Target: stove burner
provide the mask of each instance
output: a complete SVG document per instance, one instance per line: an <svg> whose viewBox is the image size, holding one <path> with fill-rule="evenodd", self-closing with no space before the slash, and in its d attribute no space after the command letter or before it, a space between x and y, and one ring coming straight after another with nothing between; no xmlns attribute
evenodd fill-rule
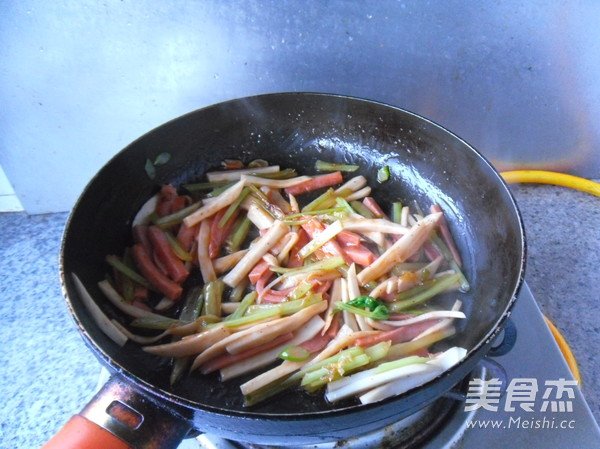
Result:
<svg viewBox="0 0 600 449"><path fill-rule="evenodd" d="M375 431L345 440L299 446L265 446L226 440L212 435L204 434L191 441L185 443L190 445L180 446L180 449L346 449L387 449L446 448L451 448L461 440L466 427L465 423L468 419L472 419L473 412L467 414L462 412L462 402L454 397L465 397L468 387L468 381L473 378L487 378L487 371L484 364L480 364L457 387L451 397L443 397L421 410L397 422Z"/></svg>

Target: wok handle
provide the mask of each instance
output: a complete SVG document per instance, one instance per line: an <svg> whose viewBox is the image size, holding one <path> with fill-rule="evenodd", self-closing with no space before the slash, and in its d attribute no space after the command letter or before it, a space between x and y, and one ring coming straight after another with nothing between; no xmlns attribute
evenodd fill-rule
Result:
<svg viewBox="0 0 600 449"><path fill-rule="evenodd" d="M184 417L184 410L178 410L170 404L165 404L133 387L131 383L117 375L113 375L102 388L83 409L81 413L72 417L63 428L42 447L42 449L151 449L175 449L191 430L190 421Z"/></svg>
<svg viewBox="0 0 600 449"><path fill-rule="evenodd" d="M517 329L515 324L513 320L509 317L505 321L503 329L502 341L501 341L490 349L487 356L492 357L499 357L506 354L511 351L516 343L517 337Z"/></svg>
<svg viewBox="0 0 600 449"><path fill-rule="evenodd" d="M54 435L41 449L95 449L99 448L116 449L132 449L128 444L107 430L80 415L74 415L59 432Z"/></svg>

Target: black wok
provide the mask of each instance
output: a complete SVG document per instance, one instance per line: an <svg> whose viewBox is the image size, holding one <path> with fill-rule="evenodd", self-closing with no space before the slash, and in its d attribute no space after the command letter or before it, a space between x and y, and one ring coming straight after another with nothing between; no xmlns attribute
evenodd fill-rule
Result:
<svg viewBox="0 0 600 449"><path fill-rule="evenodd" d="M114 377L81 414L129 442L131 447L173 447L191 428L236 440L268 444L304 444L341 439L387 425L432 402L462 380L488 352L516 298L524 275L525 246L522 222L514 201L502 178L478 152L455 135L428 120L398 108L365 100L325 94L283 93L234 100L195 111L156 128L129 145L106 164L90 182L73 209L64 234L61 258L61 276L67 303L85 340ZM224 158L238 158L247 162L257 158L312 174L315 159L356 164L375 189L380 204L396 200L414 200L427 207L434 202L442 206L463 257L466 275L473 288L461 297L468 317L451 343L468 348L467 358L429 383L396 397L366 406L351 401L331 406L320 397L294 392L254 408L244 410L238 385L246 379L221 383L217 377L192 374L174 386L169 386L170 363L143 352L132 342L120 348L101 332L84 308L69 273L76 273L108 316L121 316L105 302L96 284L106 273L105 254L121 252L131 239L130 224L138 208L164 183L178 184L201 179L204 172L217 168ZM163 151L172 154L169 163L156 168L156 178L150 180L143 166ZM391 180L378 186L375 180L377 169L388 164L392 174ZM124 415L106 414L107 405L123 403ZM140 425L122 426L122 416L142 417Z"/></svg>

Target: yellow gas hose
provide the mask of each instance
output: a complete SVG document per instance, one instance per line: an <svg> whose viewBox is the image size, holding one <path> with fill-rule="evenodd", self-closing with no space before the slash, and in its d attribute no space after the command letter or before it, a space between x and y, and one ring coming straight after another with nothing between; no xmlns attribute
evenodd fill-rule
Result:
<svg viewBox="0 0 600 449"><path fill-rule="evenodd" d="M580 371L576 360L572 351L570 347L563 336L553 323L548 318L544 316L545 320L557 343L573 375L579 386L581 386L581 380Z"/></svg>
<svg viewBox="0 0 600 449"><path fill-rule="evenodd" d="M538 170L517 170L513 171L506 171L501 173L506 182L511 183L537 183L558 185L578 190L598 196L600 196L600 184L584 178L557 172ZM545 315L544 317L546 322L562 353L565 360L578 384L581 385L581 380L580 371L576 360L570 347L563 336L553 323Z"/></svg>
<svg viewBox="0 0 600 449"><path fill-rule="evenodd" d="M584 178L557 172L538 170L517 170L513 171L506 171L501 173L506 182L511 183L533 183L552 184L572 188L598 196L600 196L600 184Z"/></svg>

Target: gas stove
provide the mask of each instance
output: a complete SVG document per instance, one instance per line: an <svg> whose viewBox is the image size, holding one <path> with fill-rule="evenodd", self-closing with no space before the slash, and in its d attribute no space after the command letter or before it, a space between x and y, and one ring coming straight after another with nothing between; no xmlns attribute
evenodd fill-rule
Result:
<svg viewBox="0 0 600 449"><path fill-rule="evenodd" d="M480 364L451 395L440 399L424 409L396 423L366 435L358 435L353 439L329 442L306 446L263 446L270 449L330 449L341 448L362 449L381 448L424 449L455 448L472 449L484 447L488 449L511 447L533 449L551 447L555 449L600 447L600 430L556 343L528 287L524 284L511 316L518 334L514 347L506 354ZM260 449L260 446L228 441L213 435L204 434L182 442L178 449ZM497 373L505 374L504 384L500 386L503 376Z"/></svg>

